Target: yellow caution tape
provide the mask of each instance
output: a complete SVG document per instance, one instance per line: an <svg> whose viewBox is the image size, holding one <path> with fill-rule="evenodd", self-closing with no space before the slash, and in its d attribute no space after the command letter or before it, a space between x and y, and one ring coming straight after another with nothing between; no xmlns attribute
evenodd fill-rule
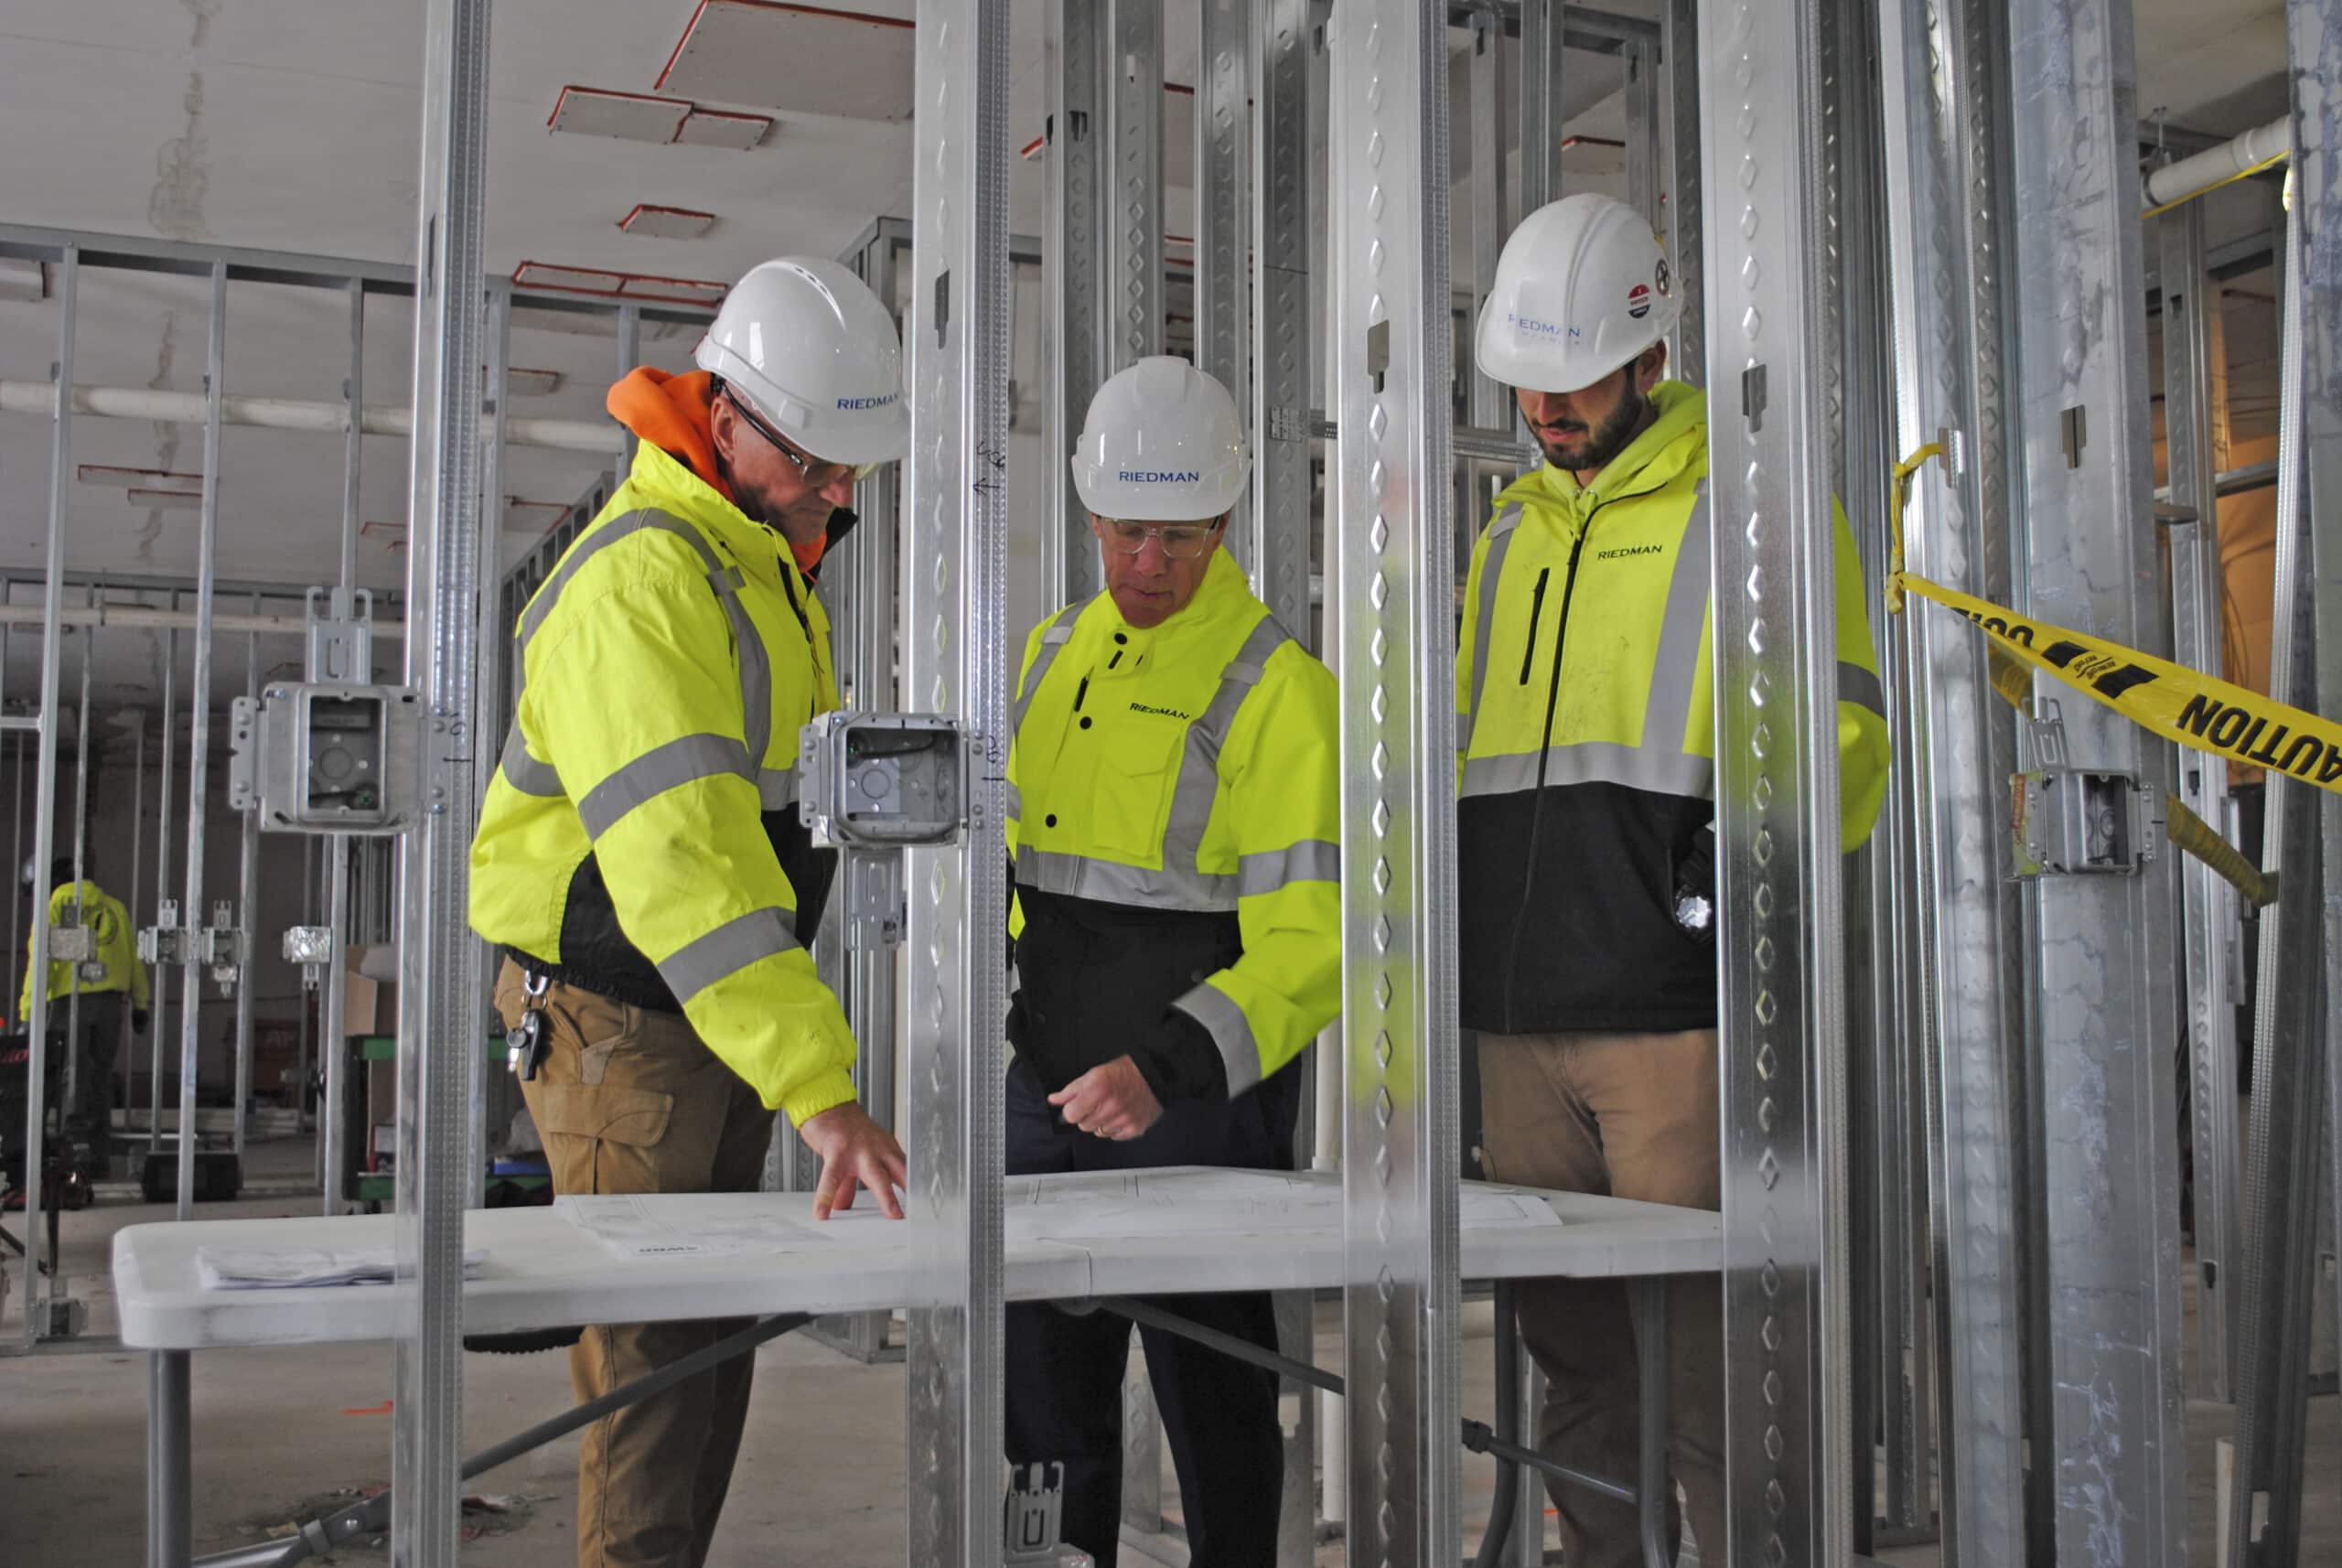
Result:
<svg viewBox="0 0 2342 1568"><path fill-rule="evenodd" d="M1986 632L1997 647L2168 740L2342 793L2342 725L2115 642L2020 616L2004 607L1953 590L1904 570L1903 515L1909 478L1939 447L1929 445L1897 467L1890 496L1891 573L1885 595L1891 610L1900 612L1903 593L1915 594L1952 609ZM2007 697L2011 688L1996 677L1994 685Z"/></svg>

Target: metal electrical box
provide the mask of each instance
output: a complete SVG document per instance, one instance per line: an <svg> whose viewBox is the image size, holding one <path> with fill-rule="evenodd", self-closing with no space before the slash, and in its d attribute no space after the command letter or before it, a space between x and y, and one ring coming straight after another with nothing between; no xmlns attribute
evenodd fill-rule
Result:
<svg viewBox="0 0 2342 1568"><path fill-rule="evenodd" d="M2014 872L2020 878L2085 874L2133 874L2159 854L2166 824L2161 787L2123 773L2055 768L2014 776Z"/></svg>
<svg viewBox="0 0 2342 1568"><path fill-rule="evenodd" d="M959 723L940 715L871 714L833 712L818 716L800 730L799 811L815 843L842 851L841 883L849 946L863 949L888 948L901 942L906 917L902 848L956 842L965 823L967 797L964 750Z"/></svg>
<svg viewBox="0 0 2342 1568"><path fill-rule="evenodd" d="M240 697L232 705L230 802L238 811L258 811L263 831L384 834L403 831L418 818L423 707L419 694L406 688L335 683L272 685L259 703Z"/></svg>
<svg viewBox="0 0 2342 1568"><path fill-rule="evenodd" d="M832 713L816 717L800 731L800 813L819 845L878 848L951 843L958 837L965 818L964 768L958 722L938 715Z"/></svg>

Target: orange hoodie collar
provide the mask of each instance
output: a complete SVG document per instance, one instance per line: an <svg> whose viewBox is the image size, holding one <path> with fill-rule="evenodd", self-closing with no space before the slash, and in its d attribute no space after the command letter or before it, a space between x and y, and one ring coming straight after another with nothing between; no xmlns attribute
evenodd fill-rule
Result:
<svg viewBox="0 0 2342 1568"><path fill-rule="evenodd" d="M656 446L685 466L702 481L736 507L738 499L721 475L712 435L713 375L705 371L675 375L648 365L636 368L610 389L605 403L610 414L642 440ZM827 539L803 545L786 542L801 572L812 574L822 557Z"/></svg>

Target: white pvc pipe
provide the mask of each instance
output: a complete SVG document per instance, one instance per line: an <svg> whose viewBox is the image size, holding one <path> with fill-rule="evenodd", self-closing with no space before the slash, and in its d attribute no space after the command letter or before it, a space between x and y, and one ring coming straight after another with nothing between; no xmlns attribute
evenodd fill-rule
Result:
<svg viewBox="0 0 2342 1568"><path fill-rule="evenodd" d="M76 385L71 391L70 413L147 422L199 423L207 416L203 394L132 388ZM220 401L222 424L340 435L348 431L348 407L341 403L228 395ZM504 438L512 445L584 451L607 456L614 446L615 422L513 417L506 422ZM54 413L55 388L48 383L0 380L0 412L50 417ZM412 434L412 410L403 405L365 405L360 413L363 434L408 438ZM490 422L483 419L483 435L493 437Z"/></svg>
<svg viewBox="0 0 2342 1568"><path fill-rule="evenodd" d="M2249 168L2290 151L2290 117L2277 119L2205 152L2178 160L2148 173L2144 186L2144 206L2151 209L2183 201Z"/></svg>

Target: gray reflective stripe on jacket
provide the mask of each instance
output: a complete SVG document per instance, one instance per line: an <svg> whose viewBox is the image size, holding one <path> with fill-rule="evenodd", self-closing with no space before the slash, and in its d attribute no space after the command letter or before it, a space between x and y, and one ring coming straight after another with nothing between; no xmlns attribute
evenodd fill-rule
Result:
<svg viewBox="0 0 2342 1568"><path fill-rule="evenodd" d="M662 744L616 770L576 802L577 814L589 837L597 841L635 808L673 789L704 778L731 775L747 780L752 777L745 746L737 738L702 733Z"/></svg>
<svg viewBox="0 0 2342 1568"><path fill-rule="evenodd" d="M1267 661L1292 639L1272 616L1262 618L1222 670L1219 687L1202 713L1189 725L1165 829L1161 870L1151 870L1101 858L1023 847L1015 854L1016 881L1039 891L1148 908L1209 912L1233 911L1244 895L1273 891L1293 876L1272 882L1289 856L1301 869L1316 869L1324 858L1307 844L1249 857L1237 874L1205 873L1198 864L1219 788L1218 760L1227 735L1245 700L1262 678ZM1026 701L1038 689L1041 662L1037 659L1034 679L1028 682ZM1054 660L1045 639L1043 658Z"/></svg>
<svg viewBox="0 0 2342 1568"><path fill-rule="evenodd" d="M1646 747L1671 746L1680 752L1700 671L1700 651L1708 628L1713 545L1708 479L1698 479L1695 496L1677 556L1663 610L1660 638L1653 664L1641 736Z"/></svg>
<svg viewBox="0 0 2342 1568"><path fill-rule="evenodd" d="M746 579L741 567L723 565L704 534L693 524L652 507L628 513L588 533L571 550L523 612L517 637L524 690L526 650L552 613L571 580L600 552L644 531L664 532L689 543L703 563L709 585L726 611L738 660L747 756L757 765L750 777L757 786L761 811L779 811L796 801L794 768L762 767L771 741L773 683L769 653L739 595ZM540 798L562 798L566 792L555 767L528 754L517 714L500 762L510 783L522 793ZM589 835L599 834L579 803Z"/></svg>
<svg viewBox="0 0 2342 1568"><path fill-rule="evenodd" d="M1491 639L1490 607L1495 603L1507 556L1523 513L1523 505L1517 501L1505 508L1491 526L1488 549L1483 560L1477 596L1472 607L1476 635L1470 690L1470 710L1459 726L1458 749L1468 749L1473 728L1480 713L1486 683Z"/></svg>
<svg viewBox="0 0 2342 1568"><path fill-rule="evenodd" d="M766 958L795 950L800 946L790 928L794 912L768 906L736 918L688 943L657 964L660 973L679 1002L686 1004L703 991Z"/></svg>
<svg viewBox="0 0 2342 1568"><path fill-rule="evenodd" d="M1227 1095L1231 1099L1260 1083L1262 1076L1261 1053L1249 1018L1236 1002L1210 984L1198 984L1172 1004L1193 1018L1210 1035L1221 1058L1225 1072Z"/></svg>
<svg viewBox="0 0 2342 1568"><path fill-rule="evenodd" d="M1660 746L1636 747L1610 742L1589 741L1552 747L1545 753L1544 786L1550 788L1589 783L1607 783L1686 799L1712 799L1714 765L1711 759ZM1537 789L1540 754L1529 753L1466 759L1459 796L1464 799Z"/></svg>
<svg viewBox="0 0 2342 1568"><path fill-rule="evenodd" d="M1013 715L1013 729L1021 729L1027 710L1058 654L1073 635L1074 620L1061 609L1043 632L1040 645L1031 667L1026 675L1022 695L1015 701Z"/></svg>

